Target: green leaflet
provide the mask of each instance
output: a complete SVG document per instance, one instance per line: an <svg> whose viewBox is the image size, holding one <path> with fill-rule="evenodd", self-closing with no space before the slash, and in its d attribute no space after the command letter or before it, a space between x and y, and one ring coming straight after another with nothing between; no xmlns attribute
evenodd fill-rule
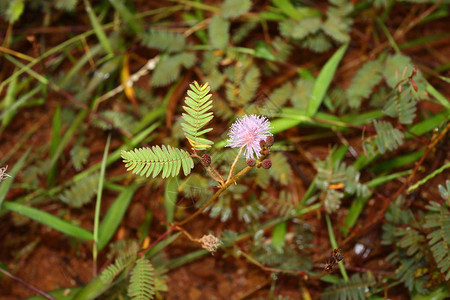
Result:
<svg viewBox="0 0 450 300"><path fill-rule="evenodd" d="M377 61L368 61L360 68L353 78L350 86L346 92L348 98L349 104L352 108L359 108L361 104L362 99L369 97L372 91L372 88L378 84L382 78L381 70L382 72L382 64Z"/></svg>
<svg viewBox="0 0 450 300"><path fill-rule="evenodd" d="M234 18L239 16L249 11L251 7L252 3L250 0L226 0L220 5L222 15L226 18Z"/></svg>
<svg viewBox="0 0 450 300"><path fill-rule="evenodd" d="M377 135L371 137L371 138L364 141L363 144L369 156L375 155L376 148L382 155L387 151L392 151L396 149L403 144L404 134L399 130L393 127L391 123L383 121L378 122L374 120L374 126L377 132Z"/></svg>
<svg viewBox="0 0 450 300"><path fill-rule="evenodd" d="M153 299L155 292L155 271L150 261L144 257L139 259L133 269L132 274L130 280L130 284L128 288L128 295L134 300L138 300Z"/></svg>
<svg viewBox="0 0 450 300"><path fill-rule="evenodd" d="M211 44L214 48L221 49L225 49L228 43L230 37L229 33L230 23L229 21L217 15L216 15L211 18L208 29L208 33Z"/></svg>
<svg viewBox="0 0 450 300"><path fill-rule="evenodd" d="M448 206L434 201L431 201L429 205L426 207L430 213L425 218L425 227L429 228L433 231L427 235L429 245L439 269L444 274L447 281L450 279L450 210ZM439 187L440 192L443 199L448 198L448 194L450 189L450 181L446 180L447 190L441 185Z"/></svg>
<svg viewBox="0 0 450 300"><path fill-rule="evenodd" d="M162 172L162 178L173 177L179 174L182 167L183 169L184 175L188 175L194 166L194 162L189 153L183 150L169 146L162 145L162 147L158 146L154 146L151 148L141 148L129 151L122 151L121 154L123 161L126 165L127 171L132 170L134 174L148 177L151 175L155 177Z"/></svg>
<svg viewBox="0 0 450 300"><path fill-rule="evenodd" d="M354 274L347 282L343 280L325 289L325 290L321 295L321 299L327 300L342 299L349 299L360 300L366 299L366 289L371 286L375 285L376 283L374 276L369 272L365 273L361 276L358 274Z"/></svg>
<svg viewBox="0 0 450 300"><path fill-rule="evenodd" d="M154 48L158 49L162 51L173 52L180 52L185 48L186 44L186 38L182 34L169 31L166 31L150 29L149 33L145 33L142 42L144 45L150 48Z"/></svg>
<svg viewBox="0 0 450 300"><path fill-rule="evenodd" d="M193 149L191 150L204 150L211 147L213 142L201 137L204 134L212 130L212 128L209 128L201 130L205 125L211 121L213 117L213 113L208 111L212 106L211 94L209 94L210 88L208 83L201 86L196 81L190 85L191 90L187 90L187 96L184 103L188 106L183 106L183 109L187 112L182 114L183 120L184 121L181 125L185 135Z"/></svg>

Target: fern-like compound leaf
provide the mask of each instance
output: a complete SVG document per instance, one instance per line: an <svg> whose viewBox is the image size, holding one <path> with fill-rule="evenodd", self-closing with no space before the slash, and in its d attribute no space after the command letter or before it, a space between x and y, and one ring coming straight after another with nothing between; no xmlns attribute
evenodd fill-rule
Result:
<svg viewBox="0 0 450 300"><path fill-rule="evenodd" d="M142 42L144 45L150 48L154 48L158 49L162 51L173 52L177 52L182 51L185 47L186 43L186 39L183 34L166 31L156 30L152 29L147 33L145 33Z"/></svg>
<svg viewBox="0 0 450 300"><path fill-rule="evenodd" d="M390 151L397 149L403 143L404 135L401 131L393 127L391 123L380 121L381 122L374 121L374 125L377 132L377 134L374 138L374 141L377 147L379 152L383 154L384 153L389 150Z"/></svg>
<svg viewBox="0 0 450 300"><path fill-rule="evenodd" d="M361 276L359 274L355 274L351 277L349 281L342 280L330 287L326 288L324 292L321 295L321 299L328 300L348 299L357 300L361 299L362 300L367 299L366 294L367 288L376 284L375 278L373 276L369 271Z"/></svg>
<svg viewBox="0 0 450 300"><path fill-rule="evenodd" d="M445 274L445 279L450 280L450 209L444 204L442 205L433 201L426 208L432 213L425 217L426 222L424 226L432 229L432 232L427 235L429 241L428 243L432 252L437 265L441 272Z"/></svg>
<svg viewBox="0 0 450 300"><path fill-rule="evenodd" d="M63 193L59 195L60 200L72 207L78 208L89 202L96 193L97 193L99 177L98 172L89 176L83 178L73 183L70 187L63 191Z"/></svg>
<svg viewBox="0 0 450 300"><path fill-rule="evenodd" d="M144 257L139 259L136 263L135 267L133 268L129 286L128 287L128 296L130 296L132 300L144 300L153 299L155 292L155 272L153 267L150 261Z"/></svg>
<svg viewBox="0 0 450 300"><path fill-rule="evenodd" d="M200 136L212 130L212 128L202 129L203 127L213 119L213 113L209 111L212 106L211 94L209 94L210 88L208 83L201 86L196 82L192 83L190 86L191 90L186 91L188 96L185 99L186 106L182 108L187 112L182 114L183 120L184 121L181 125L185 135L191 145L193 150L204 150L210 147L214 143Z"/></svg>
<svg viewBox="0 0 450 300"><path fill-rule="evenodd" d="M380 82L382 78L381 72L382 70L382 66L380 62L376 61L369 61L361 67L353 78L351 84L346 92L348 99L350 107L354 108L358 108L361 104L362 99L369 97L372 91L372 88Z"/></svg>
<svg viewBox="0 0 450 300"><path fill-rule="evenodd" d="M162 172L162 178L171 177L178 175L182 167L185 176L189 174L194 166L194 162L189 153L183 150L169 146L163 146L162 147L158 146L154 146L151 148L141 148L129 151L122 151L121 155L128 171L132 169L134 174L148 177L151 175L155 177Z"/></svg>
<svg viewBox="0 0 450 300"><path fill-rule="evenodd" d="M411 124L415 118L416 106L416 102L413 97L410 91L404 91L401 93L399 93L391 97L384 107L383 112L392 117L398 117L401 124Z"/></svg>
<svg viewBox="0 0 450 300"><path fill-rule="evenodd" d="M211 44L214 48L221 49L225 49L228 44L230 37L229 30L230 26L230 22L218 15L214 15L211 19L208 29L208 33Z"/></svg>
<svg viewBox="0 0 450 300"><path fill-rule="evenodd" d="M225 0L220 7L222 15L226 18L234 18L239 16L249 11L251 7L252 3L250 0Z"/></svg>

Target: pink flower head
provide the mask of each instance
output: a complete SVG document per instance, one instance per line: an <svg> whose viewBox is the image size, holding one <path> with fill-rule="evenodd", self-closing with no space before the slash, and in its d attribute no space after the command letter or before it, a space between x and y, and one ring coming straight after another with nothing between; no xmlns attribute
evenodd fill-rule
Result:
<svg viewBox="0 0 450 300"><path fill-rule="evenodd" d="M229 138L227 142L227 147L236 147L240 148L245 146L245 153L247 160L254 157L258 158L262 155L260 154L261 148L260 141L263 140L265 141L267 137L273 135L268 131L273 127L270 127L270 123L267 118L261 116L253 115L246 115L241 118L235 121L232 125L230 130L228 134Z"/></svg>

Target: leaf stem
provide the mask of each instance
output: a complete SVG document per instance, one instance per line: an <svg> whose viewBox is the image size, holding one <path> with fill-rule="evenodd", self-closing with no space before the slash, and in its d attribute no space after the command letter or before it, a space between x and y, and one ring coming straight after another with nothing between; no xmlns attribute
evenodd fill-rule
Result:
<svg viewBox="0 0 450 300"><path fill-rule="evenodd" d="M239 159L242 153L245 146L242 146L239 151L239 152L234 161L230 169L230 170L226 183L229 183L232 177L233 172L237 163L237 162Z"/></svg>

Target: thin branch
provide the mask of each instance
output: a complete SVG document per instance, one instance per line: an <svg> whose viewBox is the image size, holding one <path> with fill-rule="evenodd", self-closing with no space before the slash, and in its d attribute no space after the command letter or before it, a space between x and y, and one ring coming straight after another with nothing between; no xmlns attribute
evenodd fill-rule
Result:
<svg viewBox="0 0 450 300"><path fill-rule="evenodd" d="M17 281L22 284L26 287L30 289L44 297L51 300L57 300L51 296L50 295L31 284L16 276L7 271L2 268L0 268L0 272L16 281Z"/></svg>

